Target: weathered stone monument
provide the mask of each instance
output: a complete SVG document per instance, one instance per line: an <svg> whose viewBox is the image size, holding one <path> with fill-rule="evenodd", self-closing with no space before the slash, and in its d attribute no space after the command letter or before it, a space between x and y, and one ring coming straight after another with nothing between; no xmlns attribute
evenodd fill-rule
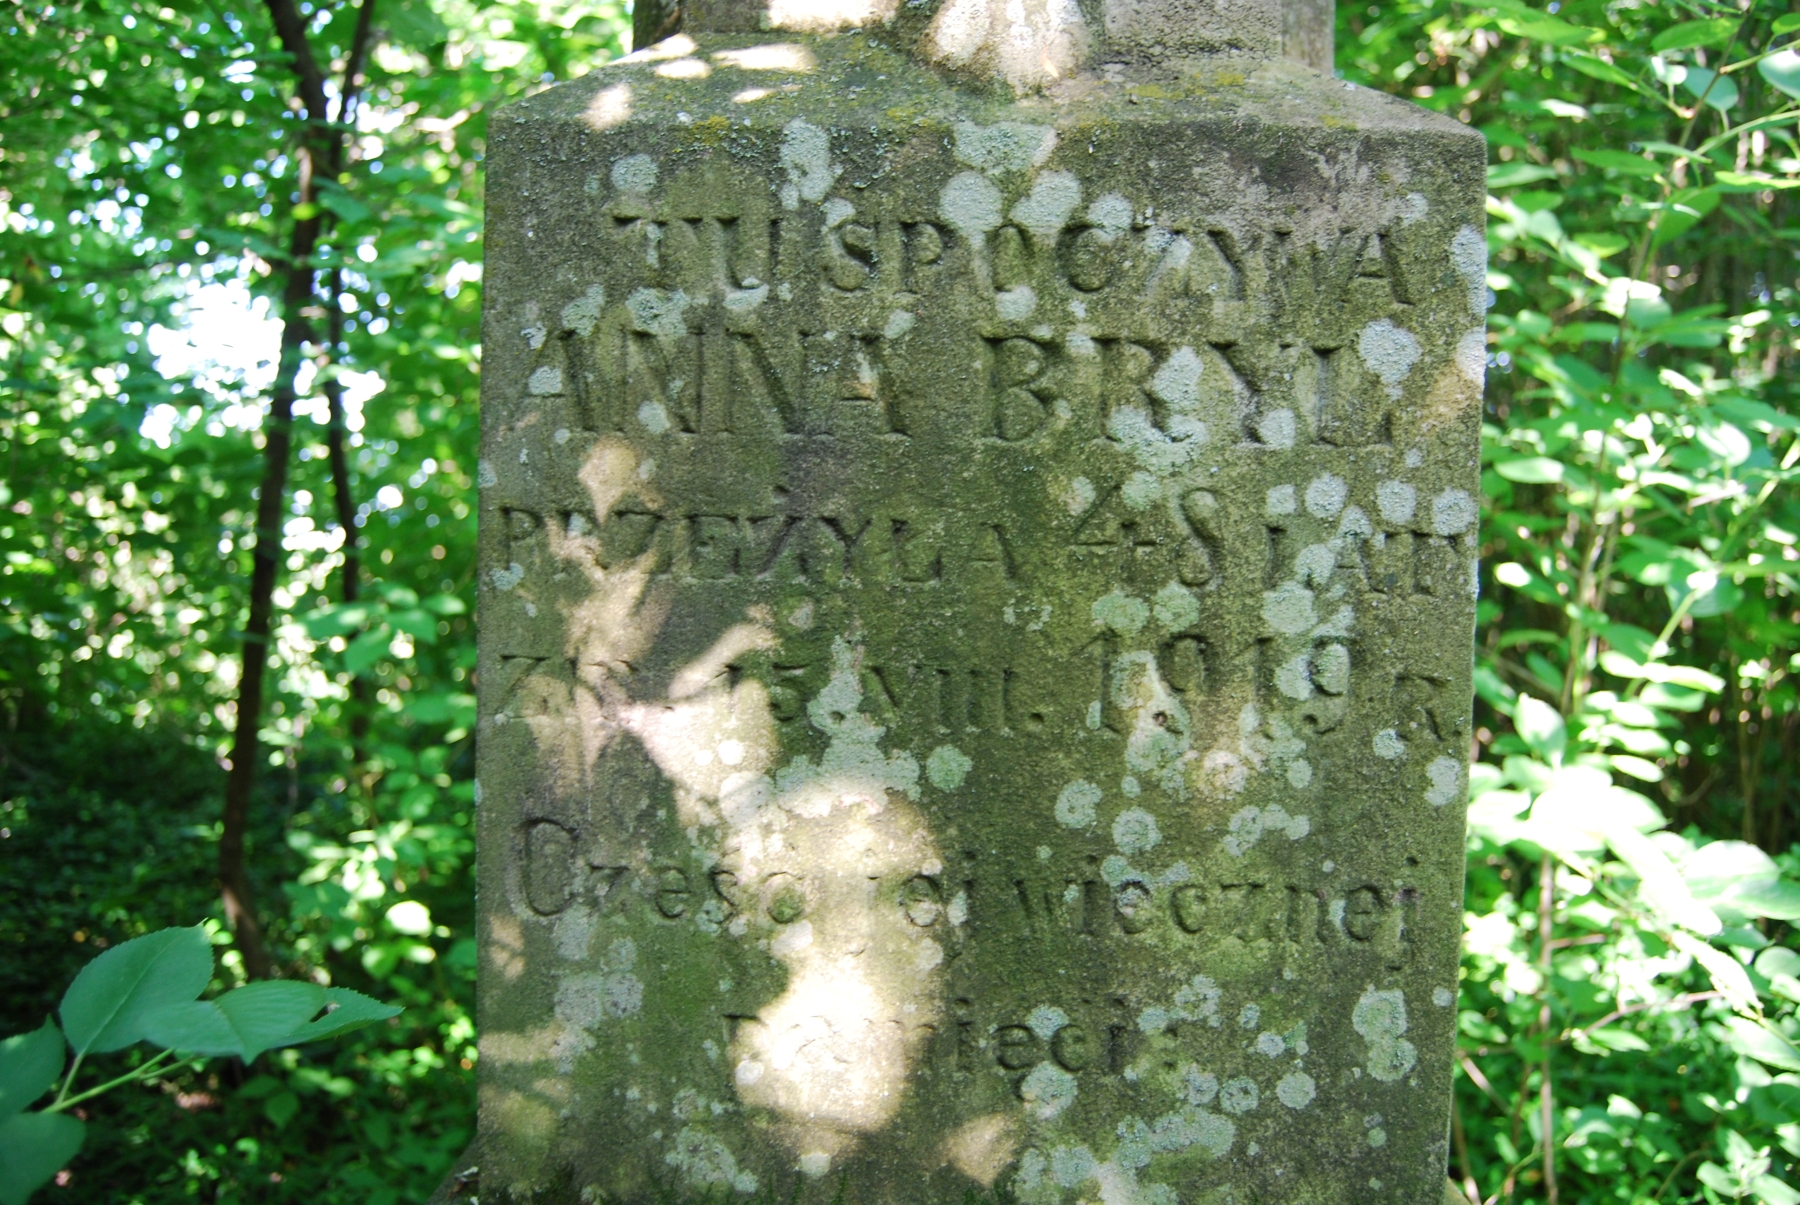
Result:
<svg viewBox="0 0 1800 1205"><path fill-rule="evenodd" d="M678 34L492 119L481 478L479 1199L551 1202L772 1201L1152 1205L1436 1203L1443 1197L1460 916L1486 288L1482 140L1466 128L1292 61L1329 59L1328 8L1252 0L686 0Z"/></svg>

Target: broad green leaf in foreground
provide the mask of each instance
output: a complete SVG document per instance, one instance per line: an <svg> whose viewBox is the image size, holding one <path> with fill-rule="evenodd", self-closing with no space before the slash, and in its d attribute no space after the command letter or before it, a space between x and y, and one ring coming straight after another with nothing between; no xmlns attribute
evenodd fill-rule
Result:
<svg viewBox="0 0 1800 1205"><path fill-rule="evenodd" d="M146 1036L155 1043L186 1053L238 1057L248 1062L268 1048L279 1045L318 1012L325 1000L325 990L314 984L294 981L269 981L247 984L210 1001L191 1001L166 1007L145 1017Z"/></svg>
<svg viewBox="0 0 1800 1205"><path fill-rule="evenodd" d="M323 1016L297 1028L276 1045L284 1046L298 1045L334 1036L399 1015L400 1007L383 1004L351 989L333 987L324 990L325 1005L330 1010Z"/></svg>
<svg viewBox="0 0 1800 1205"><path fill-rule="evenodd" d="M7 1038L0 1042L0 1119L16 1113L43 1095L56 1081L64 1065L64 1048L62 1035L53 1022L47 1021L36 1031Z"/></svg>
<svg viewBox="0 0 1800 1205"><path fill-rule="evenodd" d="M63 997L59 1012L70 1047L78 1054L111 1052L129 1046L146 1036L144 1025L149 1015L170 1005L192 1001L205 988L214 967L211 946L202 928L167 928L108 949L82 969Z"/></svg>
<svg viewBox="0 0 1800 1205"><path fill-rule="evenodd" d="M32 1192L56 1175L80 1149L85 1133L85 1123L64 1113L22 1113L0 1121L0 1205L24 1205Z"/></svg>

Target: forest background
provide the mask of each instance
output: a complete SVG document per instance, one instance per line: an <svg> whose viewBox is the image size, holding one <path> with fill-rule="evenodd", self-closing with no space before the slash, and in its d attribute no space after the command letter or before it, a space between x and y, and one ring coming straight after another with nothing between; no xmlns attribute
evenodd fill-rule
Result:
<svg viewBox="0 0 1800 1205"><path fill-rule="evenodd" d="M219 987L269 972L344 985L405 1005L402 1017L333 1044L183 1068L88 1105L88 1147L37 1201L416 1203L451 1169L472 1129L472 605L483 135L494 108L624 52L631 15L615 0L73 0L0 5L0 1030L35 1029L82 962L126 937L204 919L222 953ZM1794 362L1800 350L1800 52L1800 14L1783 3L1404 0L1339 7L1338 73L1479 126L1490 138L1491 317L1477 715L1452 1179L1473 1205L1513 1202L1800 1202L1800 780L1800 492Z"/></svg>

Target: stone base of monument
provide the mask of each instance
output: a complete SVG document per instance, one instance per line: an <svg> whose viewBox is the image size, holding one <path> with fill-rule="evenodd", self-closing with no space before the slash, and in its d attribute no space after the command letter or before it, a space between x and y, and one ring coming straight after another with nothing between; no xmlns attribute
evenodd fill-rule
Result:
<svg viewBox="0 0 1800 1205"><path fill-rule="evenodd" d="M1460 923L1485 305L1485 148L1467 127L1282 59L1283 13L1271 0L845 4L693 0L684 33L492 116L484 331L480 623L480 1200L958 1203L971 1193L1035 1205L1440 1205L1444 1195Z"/></svg>

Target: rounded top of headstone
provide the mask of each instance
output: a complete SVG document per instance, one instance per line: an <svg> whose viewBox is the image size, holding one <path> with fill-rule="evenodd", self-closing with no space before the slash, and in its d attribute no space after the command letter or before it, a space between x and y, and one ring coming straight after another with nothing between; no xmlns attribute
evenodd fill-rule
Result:
<svg viewBox="0 0 1800 1205"><path fill-rule="evenodd" d="M899 40L926 62L964 75L1002 80L1020 92L1047 86L1092 66L1109 63L1144 63L1219 55L1264 59L1285 55L1321 69L1330 69L1330 0L1067 0L838 0L678 0L677 5L641 0L636 32L641 45L676 31L712 33L880 31Z"/></svg>

